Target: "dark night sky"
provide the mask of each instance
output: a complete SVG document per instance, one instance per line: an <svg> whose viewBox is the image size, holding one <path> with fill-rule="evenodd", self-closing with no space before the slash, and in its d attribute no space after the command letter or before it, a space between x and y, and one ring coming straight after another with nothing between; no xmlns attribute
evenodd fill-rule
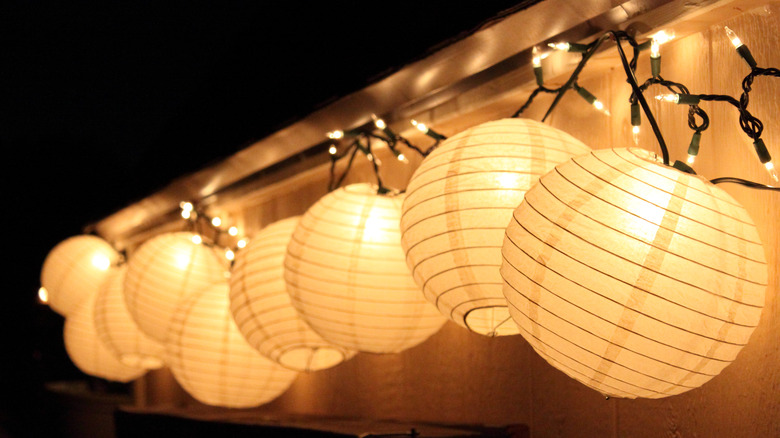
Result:
<svg viewBox="0 0 780 438"><path fill-rule="evenodd" d="M2 293L1 341L5 349L0 364L0 437L6 420L24 410L35 401L37 385L46 380L79 377L64 353L61 336L62 318L35 303L40 268L47 251L62 239L81 232L82 227L162 187L178 176L192 172L231 154L331 100L361 88L396 68L425 54L427 49L470 30L517 1L471 2L467 8L448 2L240 2L74 2L25 0L4 2L0 8L0 143L3 147L4 221L10 242L3 246L13 254L13 262L2 271L12 280Z"/></svg>

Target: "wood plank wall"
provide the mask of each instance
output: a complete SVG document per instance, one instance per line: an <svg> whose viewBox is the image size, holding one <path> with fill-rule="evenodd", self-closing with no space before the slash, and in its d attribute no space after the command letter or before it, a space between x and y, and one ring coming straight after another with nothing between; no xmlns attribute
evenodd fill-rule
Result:
<svg viewBox="0 0 780 438"><path fill-rule="evenodd" d="M530 424L533 437L584 436L698 436L761 437L780 436L780 311L777 301L780 252L780 194L723 185L752 215L764 243L770 272L765 311L760 324L737 360L717 377L700 388L662 400L608 400L548 365L519 337L491 339L466 332L451 322L424 344L396 355L361 354L333 369L300 376L283 396L259 410L319 415L501 425L519 423ZM726 38L721 25L731 26L748 45L761 66L780 66L780 7L775 3L750 11L736 11L732 19L663 46L662 76L686 84L693 93L739 93L741 80L749 70ZM568 94L551 118L551 125L568 132L594 148L632 146L627 99L630 91L621 68L612 56L610 66L585 71L581 83L605 102L612 112L611 118L595 112L573 93ZM696 170L705 177L737 176L768 184L772 182L752 151L751 142L738 130L737 111L725 104L703 103L711 119L711 128L704 133ZM320 168L219 208L250 231L291 215L300 214L326 192L327 169ZM756 81L749 108L765 123L764 140L780 162L780 79L761 78ZM488 105L439 122L437 128L449 134L487 120L510 115L528 93L522 89ZM686 107L651 101L674 158L684 161L691 132L686 125ZM387 179L395 186L404 187L416 163L400 166L388 155L379 155L387 165ZM550 101L544 96L529 110L526 116L539 120ZM644 119L641 146L657 151L656 144ZM348 181L371 180L364 167L351 175ZM649 77L647 56L641 59L638 78ZM416 137L422 145L427 139Z"/></svg>

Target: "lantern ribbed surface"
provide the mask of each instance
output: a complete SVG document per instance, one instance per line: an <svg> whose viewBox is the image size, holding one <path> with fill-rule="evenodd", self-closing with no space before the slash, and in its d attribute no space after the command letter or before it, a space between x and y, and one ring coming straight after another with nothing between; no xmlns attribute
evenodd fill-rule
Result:
<svg viewBox="0 0 780 438"><path fill-rule="evenodd" d="M355 352L326 341L309 327L298 314L292 304L284 282L284 269L283 264L287 246L301 217L297 216L273 223L261 230L244 249L236 254L230 282L231 311L240 331L251 345L266 357L288 368L299 371L312 371L332 367L353 356Z"/></svg>
<svg viewBox="0 0 780 438"><path fill-rule="evenodd" d="M248 344L236 327L229 310L229 287L225 284L210 287L184 298L173 315L169 333L169 341L166 345L166 362L177 380L186 391L196 399L208 405L237 408L258 406L271 400L283 393L297 376L297 372L282 367L262 356Z"/></svg>
<svg viewBox="0 0 780 438"><path fill-rule="evenodd" d="M501 271L510 311L526 340L552 365L602 394L631 398L659 398L688 391L707 382L735 359L758 323L763 308L767 274L763 248L753 222L743 208L723 190L698 177L657 163L649 152L638 149L606 149L577 157L546 174L526 195L506 230Z"/></svg>
<svg viewBox="0 0 780 438"><path fill-rule="evenodd" d="M402 196L378 195L375 187L368 184L354 184L329 193L312 206L302 217L289 244L285 261L285 281L294 306L313 329L328 341L354 350L378 353L392 353L401 351L421 343L438 330L446 320L423 297L408 271L400 241L399 224Z"/></svg>
<svg viewBox="0 0 780 438"><path fill-rule="evenodd" d="M119 267L112 268L97 295L94 312L95 326L98 336L104 345L123 363L129 366L150 369L155 369L163 366L164 347L141 332L129 313L126 306L123 292L125 275L127 268L125 264Z"/></svg>
<svg viewBox="0 0 780 438"><path fill-rule="evenodd" d="M130 256L124 287L125 301L129 312L141 331L153 339L164 343L170 318L180 299L213 284L227 282L225 275L226 267L223 257L213 248L203 244L196 244L192 242L193 232L176 232L158 235L147 241Z"/></svg>
<svg viewBox="0 0 780 438"><path fill-rule="evenodd" d="M409 182L401 219L402 243L409 268L427 300L434 304L442 314L463 327L483 335L511 335L519 333L508 312L499 271L504 231L511 218L512 212L521 202L526 191L545 173L573 156L587 153L591 149L567 133L535 121L524 119L504 119L477 125L446 140L423 161Z"/></svg>
<svg viewBox="0 0 780 438"><path fill-rule="evenodd" d="M88 235L81 235L68 238L57 245L50 251L44 262L41 273L41 285L48 290L48 303L52 309L63 316L67 316L87 298L95 295L108 274L109 267L117 262L119 255L108 243L99 237Z"/></svg>
<svg viewBox="0 0 780 438"><path fill-rule="evenodd" d="M123 382L128 382L144 375L147 369L125 365L119 361L115 356L99 339L94 322L95 295L85 300L66 318L63 333L65 348L72 362L84 373L109 380Z"/></svg>

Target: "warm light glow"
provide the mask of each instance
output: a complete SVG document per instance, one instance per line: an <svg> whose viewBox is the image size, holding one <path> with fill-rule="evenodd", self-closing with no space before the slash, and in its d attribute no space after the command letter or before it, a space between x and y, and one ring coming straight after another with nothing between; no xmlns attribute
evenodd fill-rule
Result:
<svg viewBox="0 0 780 438"><path fill-rule="evenodd" d="M636 148L599 150L575 157L541 177L514 212L506 230L500 271L511 316L525 339L549 364L603 395L630 398L664 398L702 386L734 361L760 321L768 278L767 265L759 234L747 212L724 190L704 179L664 165L652 152Z"/></svg>
<svg viewBox="0 0 780 438"><path fill-rule="evenodd" d="M189 219L191 216L191 210L182 210L181 213L182 218L187 219Z"/></svg>
<svg viewBox="0 0 780 438"><path fill-rule="evenodd" d="M397 157L398 160L404 162L404 163L408 163L408 161L404 154L403 153L399 153Z"/></svg>
<svg viewBox="0 0 780 438"><path fill-rule="evenodd" d="M549 56L549 52L542 52L537 48L539 47L534 46L532 50L532 61L533 67L538 68L536 67L541 67L541 61Z"/></svg>
<svg viewBox="0 0 780 438"><path fill-rule="evenodd" d="M92 265L98 269L104 271L109 268L111 264L111 260L106 256L102 254L95 254L91 260Z"/></svg>
<svg viewBox="0 0 780 438"><path fill-rule="evenodd" d="M387 126L383 119L376 119L374 122L375 126L379 129L385 129Z"/></svg>
<svg viewBox="0 0 780 438"><path fill-rule="evenodd" d="M599 100L595 100L592 104L594 108L608 116L612 115L611 114L608 109L606 109L603 103Z"/></svg>
<svg viewBox="0 0 780 438"><path fill-rule="evenodd" d="M228 234L231 236L237 236L238 234L238 228L235 226L230 226L228 230Z"/></svg>
<svg viewBox="0 0 780 438"><path fill-rule="evenodd" d="M423 133L427 133L428 132L428 128L427 127L424 123L418 122L416 120L412 119L411 121L412 125L416 127L419 131Z"/></svg>
<svg viewBox="0 0 780 438"><path fill-rule="evenodd" d="M193 204L189 202L184 202L184 201L180 203L180 206L183 211L192 211L193 209Z"/></svg>
<svg viewBox="0 0 780 438"><path fill-rule="evenodd" d="M688 153L687 164L692 165L694 164L696 157L697 156L689 154Z"/></svg>
<svg viewBox="0 0 780 438"><path fill-rule="evenodd" d="M766 169L769 173L772 178L777 182L778 182L778 174L776 169L771 160L765 163L764 164Z"/></svg>
<svg viewBox="0 0 780 438"><path fill-rule="evenodd" d="M38 295L39 301L43 304L48 304L49 299L49 295L47 289L44 287L40 287L38 291Z"/></svg>
<svg viewBox="0 0 780 438"><path fill-rule="evenodd" d="M222 221L220 217L214 217L213 219L212 217L211 224L215 227L219 227L222 223Z"/></svg>
<svg viewBox="0 0 780 438"><path fill-rule="evenodd" d="M192 243L197 244L201 244L202 242L202 238L200 235L196 234L194 235L193 235L191 239Z"/></svg>
<svg viewBox="0 0 780 438"><path fill-rule="evenodd" d="M238 248L244 248L247 244L246 240L242 239L236 243L236 244Z"/></svg>
<svg viewBox="0 0 780 438"><path fill-rule="evenodd" d="M499 271L504 231L514 209L522 201L524 193L535 184L539 176L573 156L586 153L591 149L563 131L529 119L512 118L488 122L470 128L442 142L420 165L409 182L400 223L402 234L401 242L406 254L406 262L425 298L437 308L439 312L461 326L481 335L498 336L517 334L519 330L509 316L501 286Z"/></svg>
<svg viewBox="0 0 780 438"><path fill-rule="evenodd" d="M234 260L235 256L235 254L232 250L228 249L225 252L225 256L227 260Z"/></svg>
<svg viewBox="0 0 780 438"><path fill-rule="evenodd" d="M660 43L655 39L651 40L650 57L655 58L659 58L660 56Z"/></svg>
<svg viewBox="0 0 780 438"><path fill-rule="evenodd" d="M328 138L333 139L339 139L343 138L344 134L343 131L339 130L335 130L337 131L334 131L327 133Z"/></svg>
<svg viewBox="0 0 780 438"><path fill-rule="evenodd" d="M640 126L634 125L636 126L632 126L632 136L634 143L638 145L639 144L640 134Z"/></svg>
<svg viewBox="0 0 780 438"><path fill-rule="evenodd" d="M679 99L679 94L673 93L669 93L667 94L660 94L655 96L655 99L659 101L664 101L672 103L678 103Z"/></svg>
<svg viewBox="0 0 780 438"><path fill-rule="evenodd" d="M332 155L336 155L336 154L338 150L336 146L335 145L331 145L328 150L329 154Z"/></svg>
<svg viewBox="0 0 780 438"><path fill-rule="evenodd" d="M563 51L568 51L571 45L567 42L559 42L557 43L548 43L548 46L556 50Z"/></svg>
<svg viewBox="0 0 780 438"><path fill-rule="evenodd" d="M738 48L743 45L743 44L740 39L733 30L726 26L724 26L724 29L728 38L729 38L732 44L735 48Z"/></svg>
<svg viewBox="0 0 780 438"><path fill-rule="evenodd" d="M651 36L652 41L656 42L660 45L668 42L675 38L675 32L670 30L660 30Z"/></svg>

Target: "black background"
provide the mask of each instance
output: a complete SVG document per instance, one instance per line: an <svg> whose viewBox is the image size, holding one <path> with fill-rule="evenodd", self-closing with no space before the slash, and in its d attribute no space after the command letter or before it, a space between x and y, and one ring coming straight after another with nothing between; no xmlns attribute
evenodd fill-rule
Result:
<svg viewBox="0 0 780 438"><path fill-rule="evenodd" d="M420 1L412 2L219 2L5 1L0 8L0 139L3 153L3 222L6 237L3 276L9 280L1 290L0 436L34 436L43 431L36 407L42 403L44 381L84 378L65 355L61 332L63 319L36 301L40 268L48 251L62 239L81 233L83 227L165 186L170 181L225 157L333 100L361 88L451 40L463 36L517 1L467 2Z"/></svg>

